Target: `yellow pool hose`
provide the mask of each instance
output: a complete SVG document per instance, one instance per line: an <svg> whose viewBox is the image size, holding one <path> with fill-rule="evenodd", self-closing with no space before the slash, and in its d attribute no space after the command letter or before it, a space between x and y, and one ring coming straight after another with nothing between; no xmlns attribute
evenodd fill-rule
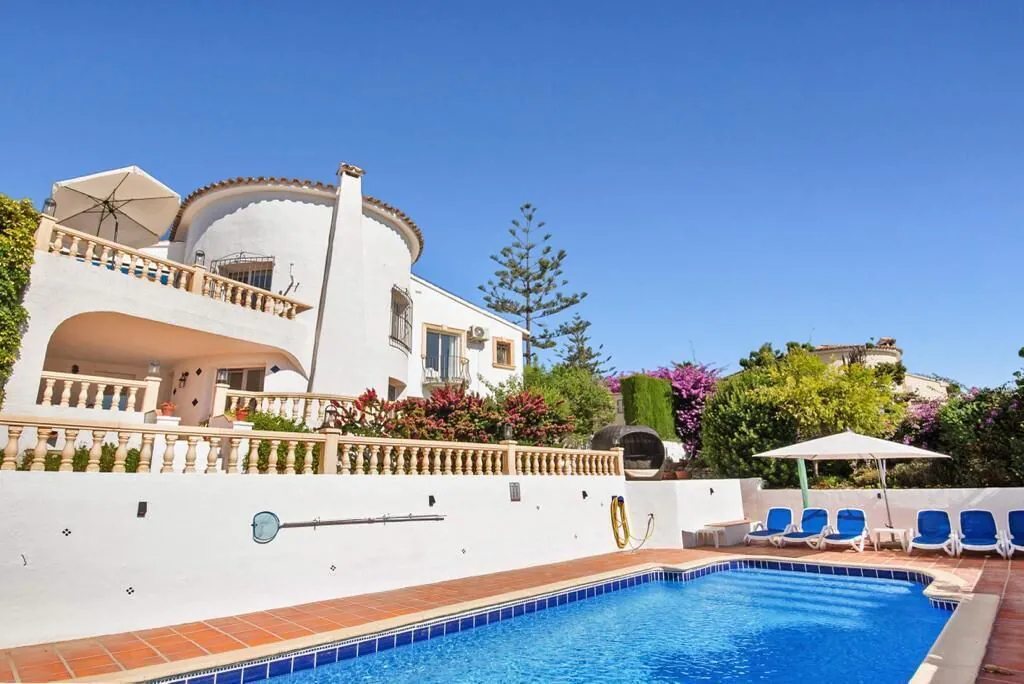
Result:
<svg viewBox="0 0 1024 684"><path fill-rule="evenodd" d="M653 531L654 521L654 513L648 515L647 529L642 539L631 537L624 497L613 495L610 508L611 522L613 533L617 547L624 550L631 539L640 543L630 549L635 550L639 549L650 537Z"/></svg>
<svg viewBox="0 0 1024 684"><path fill-rule="evenodd" d="M613 496L610 509L611 513L611 521L613 533L617 547L621 549L625 548L629 540L630 534L628 519L625 508L625 501L623 496Z"/></svg>

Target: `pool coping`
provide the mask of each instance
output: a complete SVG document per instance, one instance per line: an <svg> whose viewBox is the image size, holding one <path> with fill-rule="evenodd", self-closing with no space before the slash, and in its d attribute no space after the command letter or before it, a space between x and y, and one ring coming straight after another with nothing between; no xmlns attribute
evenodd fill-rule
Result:
<svg viewBox="0 0 1024 684"><path fill-rule="evenodd" d="M769 562L790 565L789 572L799 566L868 569L905 572L932 578L922 592L933 604L955 609L911 680L912 684L969 684L974 682L982 662L999 605L999 596L972 593L966 580L947 570L897 563L881 565L800 559L784 556L735 554L724 555L679 563L646 562L613 570L452 604L446 606L268 644L119 672L117 681L146 681L188 676L212 669L238 667L250 661L273 657L424 623L593 584L658 570L686 572L737 561ZM74 679L83 682L112 681L110 673Z"/></svg>

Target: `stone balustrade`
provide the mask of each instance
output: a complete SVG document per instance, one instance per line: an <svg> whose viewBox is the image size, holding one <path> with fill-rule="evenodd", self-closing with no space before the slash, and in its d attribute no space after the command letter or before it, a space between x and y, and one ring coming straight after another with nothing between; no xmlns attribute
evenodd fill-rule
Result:
<svg viewBox="0 0 1024 684"><path fill-rule="evenodd" d="M270 391L254 392L217 387L225 398L221 404L216 395L214 406L218 406L227 413L233 414L240 407L248 408L249 412L262 412L296 421L300 420L306 425L313 428L323 425L327 408L333 402L340 406L350 404L356 399L348 396L328 394L274 392Z"/></svg>
<svg viewBox="0 0 1024 684"><path fill-rule="evenodd" d="M47 406L72 407L82 409L93 409L97 411L108 411L147 412L155 409L160 385L160 377L148 377L143 381L47 371L42 371L40 383L41 393L38 405ZM110 396L110 405L104 408L104 396ZM106 395L109 388L111 395Z"/></svg>
<svg viewBox="0 0 1024 684"><path fill-rule="evenodd" d="M123 274L128 277L183 291L280 317L290 319L312 307L292 299L218 275L210 273L201 265L187 265L150 255L114 242L56 224L49 216L42 216L36 235L36 249Z"/></svg>
<svg viewBox="0 0 1024 684"><path fill-rule="evenodd" d="M0 415L0 433L6 436L0 470L74 471L76 455L87 449L86 472L99 472L105 451L113 451L111 472L126 473L130 457L138 462L131 467L138 473L249 474L334 474L346 476L494 475L576 476L623 476L622 450L600 451L521 446L512 441L492 444L428 441L345 435L333 428L314 433L260 431L153 424L132 424L109 421Z"/></svg>

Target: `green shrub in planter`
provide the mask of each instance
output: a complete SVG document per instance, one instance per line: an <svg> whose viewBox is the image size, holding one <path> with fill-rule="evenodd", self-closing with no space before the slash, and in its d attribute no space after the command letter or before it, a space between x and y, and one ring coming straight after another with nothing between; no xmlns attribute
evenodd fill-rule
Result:
<svg viewBox="0 0 1024 684"><path fill-rule="evenodd" d="M621 380L621 390L624 408L625 422L629 425L644 425L652 428L664 439L672 440L676 438L674 422L671 384L668 380L642 375L635 375Z"/></svg>

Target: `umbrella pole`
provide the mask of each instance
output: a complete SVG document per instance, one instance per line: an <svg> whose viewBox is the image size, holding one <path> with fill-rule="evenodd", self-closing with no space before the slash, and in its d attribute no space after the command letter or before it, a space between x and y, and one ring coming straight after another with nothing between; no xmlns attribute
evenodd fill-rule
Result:
<svg viewBox="0 0 1024 684"><path fill-rule="evenodd" d="M877 459L881 489L885 505L887 518L887 528L893 528L890 506L887 495L887 490L885 472L885 464L883 459Z"/></svg>
<svg viewBox="0 0 1024 684"><path fill-rule="evenodd" d="M809 490L807 473L805 461L802 457L797 460L797 465L802 497L803 508L808 508L809 504Z"/></svg>

